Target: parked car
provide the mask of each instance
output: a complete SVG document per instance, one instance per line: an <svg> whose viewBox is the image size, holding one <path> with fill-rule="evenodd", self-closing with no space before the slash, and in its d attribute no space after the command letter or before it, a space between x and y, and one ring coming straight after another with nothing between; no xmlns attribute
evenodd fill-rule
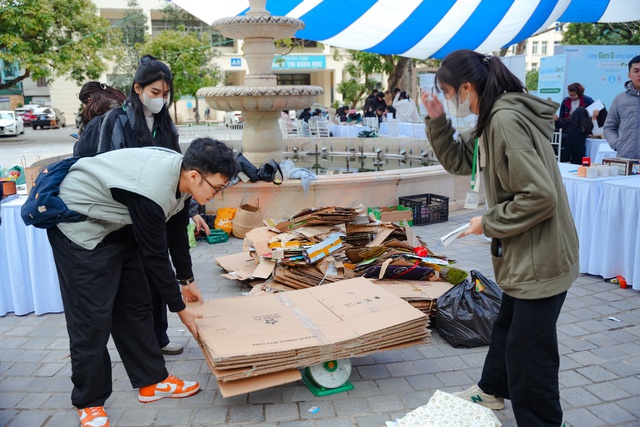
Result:
<svg viewBox="0 0 640 427"><path fill-rule="evenodd" d="M17 136L20 134L24 134L24 124L22 118L17 114L13 111L0 111L0 135L10 135Z"/></svg>
<svg viewBox="0 0 640 427"><path fill-rule="evenodd" d="M31 125L35 131L38 127L42 128L47 127L66 127L66 119L63 113L58 109L54 107L42 107L35 110L33 114L37 117L31 120Z"/></svg>
<svg viewBox="0 0 640 427"><path fill-rule="evenodd" d="M36 117L37 116L33 115L33 111L39 107L35 107L23 106L25 107L21 107L14 109L15 113L19 115L22 119L24 123L25 126L30 126L31 124L31 120L35 119Z"/></svg>
<svg viewBox="0 0 640 427"><path fill-rule="evenodd" d="M236 126L239 127L241 126L244 120L242 116L242 112L240 111L228 111L226 112L225 112L223 120L224 120L224 124L228 127Z"/></svg>

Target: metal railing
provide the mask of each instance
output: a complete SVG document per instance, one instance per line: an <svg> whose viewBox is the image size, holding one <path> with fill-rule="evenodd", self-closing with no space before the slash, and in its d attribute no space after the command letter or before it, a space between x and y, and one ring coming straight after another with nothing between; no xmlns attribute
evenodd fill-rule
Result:
<svg viewBox="0 0 640 427"><path fill-rule="evenodd" d="M176 126L180 138L182 142L187 142L197 138L207 137L215 139L225 140L234 139L241 139L242 131L243 127L242 124L232 125L228 126L223 123L207 123L196 124L188 123L190 124L178 125Z"/></svg>

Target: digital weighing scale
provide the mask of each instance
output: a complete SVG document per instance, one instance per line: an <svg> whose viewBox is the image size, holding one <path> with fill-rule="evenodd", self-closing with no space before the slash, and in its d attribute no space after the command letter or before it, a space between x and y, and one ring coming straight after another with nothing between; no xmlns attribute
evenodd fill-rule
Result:
<svg viewBox="0 0 640 427"><path fill-rule="evenodd" d="M350 376L352 368L350 359L337 359L313 365L304 369L302 376L302 380L304 383L315 396L325 396L351 390L355 388L348 380Z"/></svg>

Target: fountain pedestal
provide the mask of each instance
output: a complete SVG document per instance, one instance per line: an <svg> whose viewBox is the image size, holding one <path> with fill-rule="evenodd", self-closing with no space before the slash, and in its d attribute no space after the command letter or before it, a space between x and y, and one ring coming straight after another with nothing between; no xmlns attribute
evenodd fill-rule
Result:
<svg viewBox="0 0 640 427"><path fill-rule="evenodd" d="M212 109L226 111L243 111L244 127L242 141L242 150L245 157L257 166L273 159L280 162L283 156L283 138L278 122L281 110L300 109L309 107L324 90L317 86L277 86L277 77L271 72L275 49L274 40L291 37L300 29L304 28L304 22L294 18L273 16L265 9L266 0L250 0L250 9L245 16L225 18L216 21L211 25L227 37L237 39L244 39L244 57L250 72L245 77L245 86L208 87L199 89L196 96L204 97L207 105Z"/></svg>

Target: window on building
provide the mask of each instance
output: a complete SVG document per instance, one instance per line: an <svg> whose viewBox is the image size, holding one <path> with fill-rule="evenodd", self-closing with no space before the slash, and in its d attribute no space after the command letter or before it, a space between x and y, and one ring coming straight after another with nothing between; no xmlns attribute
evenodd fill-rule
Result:
<svg viewBox="0 0 640 427"><path fill-rule="evenodd" d="M183 26L186 31L196 33L199 35L208 35L211 39L211 43L216 47L234 47L234 40L224 37L222 34L200 20L195 20L177 22L164 19L151 20L152 28L152 36L154 37L167 30L176 30L179 26Z"/></svg>
<svg viewBox="0 0 640 427"><path fill-rule="evenodd" d="M531 65L532 70L537 70L538 68L538 63L536 62L532 62Z"/></svg>
<svg viewBox="0 0 640 427"><path fill-rule="evenodd" d="M40 78L36 81L38 87L46 87L48 84L47 79L44 77Z"/></svg>
<svg viewBox="0 0 640 427"><path fill-rule="evenodd" d="M559 23L556 23L555 27L555 31L563 31L563 24Z"/></svg>
<svg viewBox="0 0 640 427"><path fill-rule="evenodd" d="M277 85L310 85L310 74L277 74Z"/></svg>
<svg viewBox="0 0 640 427"><path fill-rule="evenodd" d="M532 42L532 45L531 54L536 55L538 54L538 42L536 41L537 42Z"/></svg>
<svg viewBox="0 0 640 427"><path fill-rule="evenodd" d="M318 43L315 41L308 40L296 38L294 38L294 42L296 46L301 46L307 48L314 48L318 46Z"/></svg>
<svg viewBox="0 0 640 427"><path fill-rule="evenodd" d="M541 42L541 53L542 55L546 55L547 53L547 42L545 41L543 42Z"/></svg>

